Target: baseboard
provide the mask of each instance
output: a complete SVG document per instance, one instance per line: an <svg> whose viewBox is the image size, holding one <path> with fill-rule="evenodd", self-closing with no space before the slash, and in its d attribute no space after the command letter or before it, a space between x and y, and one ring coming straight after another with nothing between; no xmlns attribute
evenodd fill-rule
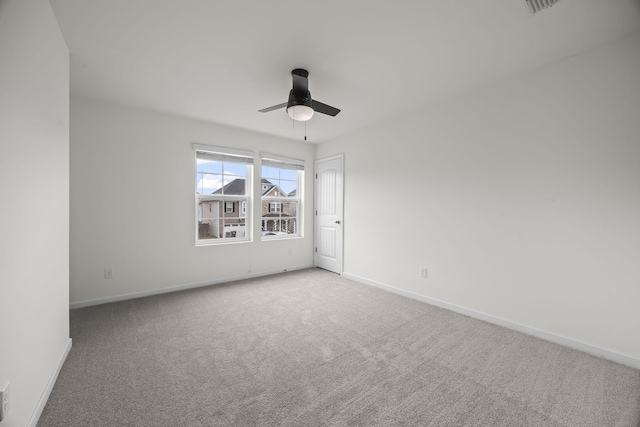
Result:
<svg viewBox="0 0 640 427"><path fill-rule="evenodd" d="M309 268L313 268L313 264L309 264L283 268L283 269L250 273L207 281L191 283L168 287L146 291L119 295L70 303L70 309L75 309L115 302L174 292L208 286L227 283L242 280L272 275L290 271L300 270Z"/></svg>
<svg viewBox="0 0 640 427"><path fill-rule="evenodd" d="M60 371L72 347L72 340L70 337L57 364L45 388L27 425L29 427L36 427L37 424L47 402L57 379Z"/></svg>
<svg viewBox="0 0 640 427"><path fill-rule="evenodd" d="M548 341L590 354L595 356L638 369L640 369L640 359L611 350L589 344L567 337L504 319L491 315L412 292L356 275L344 272L342 277L358 282L385 290L461 314L507 328Z"/></svg>

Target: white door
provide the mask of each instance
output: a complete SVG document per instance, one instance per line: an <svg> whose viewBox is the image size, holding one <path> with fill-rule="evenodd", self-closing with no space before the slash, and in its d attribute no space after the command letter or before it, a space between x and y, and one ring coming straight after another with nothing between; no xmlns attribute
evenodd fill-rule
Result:
<svg viewBox="0 0 640 427"><path fill-rule="evenodd" d="M315 235L315 254L314 261L316 266L342 275L343 258L343 155L319 160L315 162L316 180L315 187L316 201L315 206L316 210Z"/></svg>

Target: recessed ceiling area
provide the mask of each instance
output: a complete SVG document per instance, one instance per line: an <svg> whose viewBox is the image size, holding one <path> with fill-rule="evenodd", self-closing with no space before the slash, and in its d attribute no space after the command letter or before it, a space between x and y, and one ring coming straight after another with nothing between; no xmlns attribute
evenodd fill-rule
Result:
<svg viewBox="0 0 640 427"><path fill-rule="evenodd" d="M449 0L374 2L364 0L307 2L287 0L230 2L193 0L176 1L138 0L104 0L100 1L50 0L71 54L71 95L119 103L302 141L305 123L293 123L284 109L267 114L259 113L258 109L287 101L293 68L309 70L309 88L313 98L338 106L342 111L336 118L317 114L305 126L310 142L320 142L349 134L365 127L431 105L502 78L539 67L588 50L640 30L640 2L636 0L564 0L534 15L524 0L454 1Z"/></svg>

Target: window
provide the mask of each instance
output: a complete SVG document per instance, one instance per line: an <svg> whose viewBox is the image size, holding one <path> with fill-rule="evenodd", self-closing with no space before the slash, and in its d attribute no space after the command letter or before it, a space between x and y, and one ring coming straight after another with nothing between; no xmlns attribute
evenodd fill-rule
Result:
<svg viewBox="0 0 640 427"><path fill-rule="evenodd" d="M253 153L249 151L229 149L204 145L193 144L196 155L196 185L195 192L196 214L196 245L211 244L235 241L246 241L251 239L251 224L250 211L247 207L251 201Z"/></svg>
<svg viewBox="0 0 640 427"><path fill-rule="evenodd" d="M262 192L261 196L262 212L261 224L262 234L264 240L291 237L300 237L302 233L300 214L303 202L302 193L305 163L301 160L291 159L271 154L261 153L262 162L261 185Z"/></svg>
<svg viewBox="0 0 640 427"><path fill-rule="evenodd" d="M278 202L272 202L274 203L269 203L269 212L282 212L282 203Z"/></svg>

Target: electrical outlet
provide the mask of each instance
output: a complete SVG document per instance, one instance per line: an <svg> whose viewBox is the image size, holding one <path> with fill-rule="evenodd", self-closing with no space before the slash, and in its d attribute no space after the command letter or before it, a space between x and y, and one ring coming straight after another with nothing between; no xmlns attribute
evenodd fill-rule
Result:
<svg viewBox="0 0 640 427"><path fill-rule="evenodd" d="M10 399L10 383L7 383L0 392L0 422L5 418L9 409Z"/></svg>
<svg viewBox="0 0 640 427"><path fill-rule="evenodd" d="M105 279L109 279L113 278L113 273L111 268L105 268L104 271L104 277Z"/></svg>
<svg viewBox="0 0 640 427"><path fill-rule="evenodd" d="M423 278L427 278L427 268L425 267L421 267L420 270L420 277Z"/></svg>

